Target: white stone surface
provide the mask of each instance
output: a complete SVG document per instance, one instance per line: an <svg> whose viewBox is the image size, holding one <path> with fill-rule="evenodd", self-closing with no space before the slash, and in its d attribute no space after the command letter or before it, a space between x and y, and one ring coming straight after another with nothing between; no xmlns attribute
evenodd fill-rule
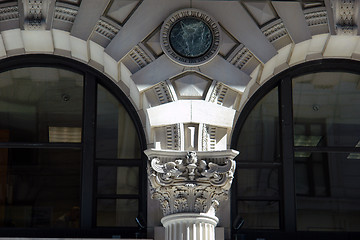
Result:
<svg viewBox="0 0 360 240"><path fill-rule="evenodd" d="M304 16L302 7L300 2L294 1L273 1L272 4L278 14L282 20L284 24L294 43L302 42L306 40L311 39L311 34Z"/></svg>
<svg viewBox="0 0 360 240"><path fill-rule="evenodd" d="M70 40L71 52L72 57L79 59L83 61L87 62L89 61L88 46L86 41L80 39L73 36L70 36Z"/></svg>
<svg viewBox="0 0 360 240"><path fill-rule="evenodd" d="M130 90L130 97L133 102L134 103L137 110L141 109L141 104L140 93L135 84L133 81L129 81L129 85L128 86Z"/></svg>
<svg viewBox="0 0 360 240"><path fill-rule="evenodd" d="M328 42L324 53L324 57L341 57L350 58L352 54L355 50L360 37L356 36L351 36L342 35L338 36L331 36Z"/></svg>
<svg viewBox="0 0 360 240"><path fill-rule="evenodd" d="M217 217L209 214L199 213L179 213L164 217L161 221L165 228L165 240L215 240L215 227L218 221Z"/></svg>
<svg viewBox="0 0 360 240"><path fill-rule="evenodd" d="M289 56L290 56L293 45L291 44L288 45L278 50L278 55L276 56L275 69L274 75L275 74L276 74L283 69L288 67Z"/></svg>
<svg viewBox="0 0 360 240"><path fill-rule="evenodd" d="M7 56L6 55L6 51L2 36L0 34L0 58L3 57Z"/></svg>
<svg viewBox="0 0 360 240"><path fill-rule="evenodd" d="M104 64L104 72L108 74L110 76L116 81L119 81L119 66L118 62L115 61L112 57L105 53L103 54Z"/></svg>
<svg viewBox="0 0 360 240"><path fill-rule="evenodd" d="M54 46L51 31L28 31L25 30L21 31L24 44L24 47L26 52L53 52L54 50Z"/></svg>
<svg viewBox="0 0 360 240"><path fill-rule="evenodd" d="M140 92L145 90L151 87L155 84L168 79L182 72L183 67L173 62L164 54L154 61L135 73L131 77L136 84Z"/></svg>
<svg viewBox="0 0 360 240"><path fill-rule="evenodd" d="M5 47L7 51L11 50L20 49L24 48L24 46L22 38L20 29L11 29L13 30L9 30L1 32L5 46Z"/></svg>
<svg viewBox="0 0 360 240"><path fill-rule="evenodd" d="M311 40L307 40L307 41L302 42L295 45L293 49L291 59L290 57L289 65L294 65L302 62L306 60L305 59L307 55Z"/></svg>
<svg viewBox="0 0 360 240"><path fill-rule="evenodd" d="M125 83L125 85L129 86L131 81L133 81L131 77L132 73L130 71L124 64L120 62L120 80Z"/></svg>
<svg viewBox="0 0 360 240"><path fill-rule="evenodd" d="M53 38L54 42L54 47L57 49L65 50L67 51L71 51L70 40L70 33L65 31L54 29L52 29Z"/></svg>
<svg viewBox="0 0 360 240"><path fill-rule="evenodd" d="M330 36L329 34L321 34L313 36L311 42L310 40L310 45L308 51L308 55L317 53L322 54L325 49L326 44L328 39Z"/></svg>
<svg viewBox="0 0 360 240"><path fill-rule="evenodd" d="M209 63L200 67L201 72L218 81L222 82L236 90L242 92L245 90L246 86L250 80L250 76L243 72L220 56L218 55Z"/></svg>
<svg viewBox="0 0 360 240"><path fill-rule="evenodd" d="M169 103L154 107L147 110L149 115L150 124L152 127L156 127L178 123L204 123L217 126L228 128L232 128L233 119L235 112L235 110L215 104L199 100L181 100Z"/></svg>
<svg viewBox="0 0 360 240"><path fill-rule="evenodd" d="M100 65L104 65L104 48L98 44L92 41L89 41L90 57L92 60L100 64Z"/></svg>

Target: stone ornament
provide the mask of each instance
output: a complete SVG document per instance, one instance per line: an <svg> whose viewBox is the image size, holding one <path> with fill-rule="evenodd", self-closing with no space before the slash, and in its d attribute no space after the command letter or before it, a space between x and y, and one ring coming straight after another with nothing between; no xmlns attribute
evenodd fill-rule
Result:
<svg viewBox="0 0 360 240"><path fill-rule="evenodd" d="M217 208L220 202L227 199L229 190L234 176L235 166L235 161L232 159L239 153L233 150L210 152L188 152L150 150L146 150L145 153L149 157L148 174L152 196L160 201L164 216L177 213L207 213L214 215Z"/></svg>
<svg viewBox="0 0 360 240"><path fill-rule="evenodd" d="M359 1L349 0L331 0L334 12L335 28L337 35L357 35L358 31L358 27L357 25L358 19L359 5Z"/></svg>
<svg viewBox="0 0 360 240"><path fill-rule="evenodd" d="M210 61L218 54L220 47L221 34L219 25L215 19L206 13L200 10L192 8L180 10L174 13L165 20L162 26L160 34L160 43L163 51L170 59L179 64L185 66L198 66L206 63Z"/></svg>

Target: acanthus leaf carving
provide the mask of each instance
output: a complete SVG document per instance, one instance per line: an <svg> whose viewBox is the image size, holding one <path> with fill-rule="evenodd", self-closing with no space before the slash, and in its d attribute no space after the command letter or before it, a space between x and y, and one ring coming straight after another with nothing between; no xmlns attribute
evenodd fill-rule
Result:
<svg viewBox="0 0 360 240"><path fill-rule="evenodd" d="M222 156L211 156L212 152L208 152L210 156L203 157L203 152L201 152L202 157L199 157L197 152L178 152L182 154L174 155L175 151L171 151L172 156L163 156L168 151L157 151L158 154L155 154L156 150L146 150L145 153L149 156L148 172L148 176L152 193L152 197L160 201L165 216L171 214L189 212L214 212L221 201L227 199L229 189L230 189L235 169L235 161L232 159L239 153L233 150L227 151L217 151L225 154Z"/></svg>

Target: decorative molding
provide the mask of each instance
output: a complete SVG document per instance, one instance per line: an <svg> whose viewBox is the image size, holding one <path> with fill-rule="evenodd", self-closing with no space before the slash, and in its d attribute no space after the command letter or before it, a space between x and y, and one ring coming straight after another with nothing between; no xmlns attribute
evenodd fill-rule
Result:
<svg viewBox="0 0 360 240"><path fill-rule="evenodd" d="M166 127L166 135L167 149L172 150L180 150L181 148L181 139L180 124L173 124L175 125L167 126Z"/></svg>
<svg viewBox="0 0 360 240"><path fill-rule="evenodd" d="M202 151L215 151L216 147L216 133L217 127L208 125L207 124L203 124L202 133Z"/></svg>
<svg viewBox="0 0 360 240"><path fill-rule="evenodd" d="M309 12L304 14L305 18L306 21L309 27L313 26L322 25L327 25L328 23L327 15L327 11L325 10L318 10L320 11Z"/></svg>
<svg viewBox="0 0 360 240"><path fill-rule="evenodd" d="M288 34L284 25L283 22L279 22L279 19L276 23L269 27L263 30L264 35L266 36L268 40L272 43L277 40L287 35Z"/></svg>
<svg viewBox="0 0 360 240"><path fill-rule="evenodd" d="M112 40L119 31L120 29L116 27L110 23L104 20L100 19L97 24L95 28L95 32L99 33L101 35L110 40Z"/></svg>
<svg viewBox="0 0 360 240"><path fill-rule="evenodd" d="M160 103L160 104L164 104L170 102L174 101L173 100L172 95L171 97L170 91L168 86L165 82L161 82L158 84L153 88Z"/></svg>
<svg viewBox="0 0 360 240"><path fill-rule="evenodd" d="M231 58L228 61L235 66L240 69L242 69L246 64L247 63L253 58L253 54L245 47L243 47Z"/></svg>
<svg viewBox="0 0 360 240"><path fill-rule="evenodd" d="M0 7L0 21L4 21L8 20L17 19L19 18L19 10L18 6L8 6L6 7Z"/></svg>
<svg viewBox="0 0 360 240"><path fill-rule="evenodd" d="M359 9L359 1L353 0L332 0L334 12L335 24L335 29L337 34L340 35L357 35L358 30L357 21Z"/></svg>
<svg viewBox="0 0 360 240"><path fill-rule="evenodd" d="M59 0L57 1L62 2L74 5L79 6L81 2L81 0Z"/></svg>
<svg viewBox="0 0 360 240"><path fill-rule="evenodd" d="M76 16L79 10L62 6L56 6L55 8L54 19L66 22L73 23L75 20Z"/></svg>
<svg viewBox="0 0 360 240"><path fill-rule="evenodd" d="M200 150L204 151L208 151L208 145L209 133L208 135L209 130L208 125L204 124L202 124L202 149Z"/></svg>
<svg viewBox="0 0 360 240"><path fill-rule="evenodd" d="M46 24L47 18L49 14L49 6L51 2L50 0L22 0L23 5L24 9L24 29L29 30L42 30L46 29Z"/></svg>
<svg viewBox="0 0 360 240"><path fill-rule="evenodd" d="M205 152L190 152L151 150L144 151L149 158L148 167L148 175L152 197L158 199L161 204L164 216L177 213L187 213L191 212L202 213L213 211L214 213L220 202L227 199L230 187L234 176L235 166L234 158L238 155L238 151L232 150Z"/></svg>
<svg viewBox="0 0 360 240"><path fill-rule="evenodd" d="M219 105L222 105L223 103L223 101L229 88L223 84L219 82L218 81L215 86L210 97L209 102L215 103Z"/></svg>
<svg viewBox="0 0 360 240"><path fill-rule="evenodd" d="M184 66L197 66L202 65L212 60L218 53L220 49L221 36L220 27L216 20L208 14L200 10L192 8L183 9L176 12L169 16L164 22L161 28L160 35L160 43L164 53L174 62ZM181 21L186 19L195 19L202 23L208 27L211 33L212 37L212 42L208 50L203 54L199 56L194 57L182 56L175 50L170 42L170 35L174 26Z"/></svg>
<svg viewBox="0 0 360 240"><path fill-rule="evenodd" d="M137 65L141 68L145 67L147 65L153 61L151 57L138 45L137 45L130 51L129 55L132 59L132 60L136 62Z"/></svg>

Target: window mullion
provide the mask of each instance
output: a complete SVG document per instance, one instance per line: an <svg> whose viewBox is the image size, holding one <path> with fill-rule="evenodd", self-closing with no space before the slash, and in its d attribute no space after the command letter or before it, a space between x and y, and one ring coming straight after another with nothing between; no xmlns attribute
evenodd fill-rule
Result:
<svg viewBox="0 0 360 240"><path fill-rule="evenodd" d="M282 148L283 164L283 227L286 232L296 232L296 205L295 178L293 146L293 126L292 103L292 78L286 78L281 81L280 88L279 97L281 108L280 107L281 129Z"/></svg>
<svg viewBox="0 0 360 240"><path fill-rule="evenodd" d="M94 178L93 180L94 172L94 163L95 131L96 109L96 77L86 72L85 77L84 86L83 129L83 150L82 173L82 179L81 202L81 228L85 229L89 229L92 227L93 215L93 198Z"/></svg>

